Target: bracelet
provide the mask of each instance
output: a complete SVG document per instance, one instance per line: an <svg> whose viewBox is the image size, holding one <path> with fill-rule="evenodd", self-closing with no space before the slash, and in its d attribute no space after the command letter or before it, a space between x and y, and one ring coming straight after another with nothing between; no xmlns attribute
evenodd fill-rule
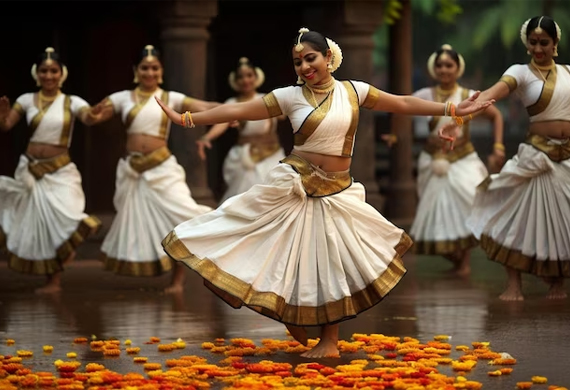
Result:
<svg viewBox="0 0 570 390"><path fill-rule="evenodd" d="M183 115L185 116L184 127L187 128L192 128L196 127L192 119L192 117L190 111L186 111Z"/></svg>
<svg viewBox="0 0 570 390"><path fill-rule="evenodd" d="M445 103L444 108L444 116L449 116L449 107L450 103L449 101Z"/></svg>
<svg viewBox="0 0 570 390"><path fill-rule="evenodd" d="M452 117L456 124L460 126L462 126L464 124L464 120L463 117L458 116L454 116Z"/></svg>
<svg viewBox="0 0 570 390"><path fill-rule="evenodd" d="M185 114L186 113L182 113L181 116L181 125L184 127L186 127Z"/></svg>
<svg viewBox="0 0 570 390"><path fill-rule="evenodd" d="M389 134L390 141L393 143L396 143L398 140L398 138L396 134L390 133L392 134Z"/></svg>
<svg viewBox="0 0 570 390"><path fill-rule="evenodd" d="M455 115L456 107L453 103L450 103L450 115L453 117L457 116Z"/></svg>
<svg viewBox="0 0 570 390"><path fill-rule="evenodd" d="M504 144L500 143L494 143L493 148L498 150L505 151L505 148Z"/></svg>
<svg viewBox="0 0 570 390"><path fill-rule="evenodd" d="M466 121L464 117L464 123L466 123L472 120L473 119L473 115L471 113L470 115L469 113L468 118Z"/></svg>

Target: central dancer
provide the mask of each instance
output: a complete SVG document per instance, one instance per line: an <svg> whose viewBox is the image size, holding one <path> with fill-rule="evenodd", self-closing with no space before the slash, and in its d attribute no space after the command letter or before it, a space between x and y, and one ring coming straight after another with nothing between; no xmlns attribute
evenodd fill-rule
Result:
<svg viewBox="0 0 570 390"><path fill-rule="evenodd" d="M318 344L302 356L313 358L339 356L338 344L339 322L352 318L380 302L397 284L406 272L401 258L413 242L403 230L395 226L365 201L365 190L362 184L353 181L349 171L360 108L414 115L453 115L457 119L488 107L494 101L476 102L477 94L458 105L431 102L413 97L387 94L364 82L335 80L331 75L342 63L342 52L336 43L317 32L302 28L293 43L292 58L299 85L276 89L263 97L241 103L229 104L198 113L178 113L155 98L173 122L189 127L241 120L259 120L284 115L289 118L295 133L293 152L271 170L263 183L227 200L217 209L179 225L163 240L163 247L172 258L184 263L203 277L207 286L234 308L244 306L285 324L294 338L307 346L306 326L321 326L321 335Z"/></svg>

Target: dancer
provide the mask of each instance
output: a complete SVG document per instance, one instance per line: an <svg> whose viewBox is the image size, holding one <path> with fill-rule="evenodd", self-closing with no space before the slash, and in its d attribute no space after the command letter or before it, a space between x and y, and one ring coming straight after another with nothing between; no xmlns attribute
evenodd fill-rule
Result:
<svg viewBox="0 0 570 390"><path fill-rule="evenodd" d="M443 151L446 142L438 137L437 130L451 119L449 117L435 116L427 119L430 133L419 156L417 187L419 202L414 221L410 230L410 235L414 242L415 253L430 255L441 255L453 262L452 272L460 277L470 275L470 257L471 249L479 244L465 223L470 213L477 187L488 175L487 169L475 150L470 140L469 124L464 125L453 150L447 153ZM419 89L413 95L429 101L459 103L476 92L458 84L457 80L463 75L465 68L464 58L449 45L444 45L429 57L427 67L430 74L439 83L435 87ZM499 110L494 106L490 106L482 114L491 121L494 127L494 135L493 160L499 163L504 162L503 129L503 118ZM391 134L384 138L391 144L394 138Z"/></svg>
<svg viewBox="0 0 570 390"><path fill-rule="evenodd" d="M231 148L224 162L223 169L223 174L227 187L226 191L219 202L221 203L230 197L246 191L254 185L262 183L267 173L285 157L284 151L279 142L277 131L277 117L258 121L241 121L238 126L239 134L238 143ZM229 99L224 103L244 102L264 96L256 90L263 84L265 77L263 72L259 67L255 67L247 58L241 57L236 70L231 72L228 79L231 88L237 92L237 96ZM211 148L211 142L220 136L230 127L229 123L215 125L202 137L197 142L199 155L204 160L206 159L205 148Z"/></svg>
<svg viewBox="0 0 570 390"><path fill-rule="evenodd" d="M102 245L105 269L121 275L142 276L155 276L171 270L171 261L163 252L160 241L174 226L186 220L211 210L209 206L199 205L192 199L186 180L185 172L166 146L171 123L152 97L159 96L171 107L181 110L204 110L221 104L187 97L181 93L163 90L158 86L162 83L163 69L158 52L152 45L146 45L135 69L134 82L138 84L135 89L113 93L100 103L101 111L97 116L97 123L108 120L115 114L120 114L127 131L127 156L118 161L114 202L117 213ZM185 278L185 268L176 264L171 284L165 291L169 293L182 292Z"/></svg>
<svg viewBox="0 0 570 390"><path fill-rule="evenodd" d="M362 81L337 81L331 75L341 64L342 54L337 44L319 33L302 28L292 49L294 68L302 85L279 88L261 98L242 103L227 104L204 112L180 114L156 99L172 121L191 127L197 124L225 123L234 120L260 120L283 115L288 116L295 132L293 152L269 173L264 183L229 199L216 210L179 225L163 241L164 250L173 258L183 262L202 276L207 286L233 307L245 306L285 324L293 336L303 344L307 344L306 326L322 326L319 344L302 355L311 358L340 355L337 347L339 322L349 319L379 303L406 273L401 257L413 243L403 230L393 225L365 201L365 190L361 183L353 182L349 171L360 107L412 115L468 114L485 108L493 102L473 102L478 94L458 105L430 102L415 97L389 95Z"/></svg>
<svg viewBox="0 0 570 390"><path fill-rule="evenodd" d="M47 284L35 291L39 293L53 293L61 290L61 274L65 265L75 258L75 248L100 227L100 222L96 217L85 214L85 198L81 183L81 176L76 166L71 160L68 150L71 142L75 118L89 126L94 120L88 103L78 96L62 93L61 88L68 75L68 71L53 48L48 47L32 67L31 74L40 88L37 93L25 93L19 97L11 108L7 96L0 97L0 130L7 131L12 129L24 115L33 132L25 153L21 156L13 178L0 176L0 246L8 251L8 266L18 272L47 276Z"/></svg>
<svg viewBox="0 0 570 390"><path fill-rule="evenodd" d="M521 28L521 38L531 58L530 64L516 64L507 69L500 81L480 95L478 99L502 99L513 93L521 99L530 117L530 124L525 142L520 144L516 155L505 164L500 173L492 175L479 186L474 205L468 224L490 259L505 265L508 277L507 290L499 298L503 300L523 300L521 281L521 272L526 272L544 278L550 286L547 297L553 299L566 298L563 279L570 276L570 238L569 234L570 218L570 66L554 63L561 34L560 29L553 19L547 16L538 16L526 21ZM440 130L440 137L450 140L456 137L458 132L456 127L449 126Z"/></svg>

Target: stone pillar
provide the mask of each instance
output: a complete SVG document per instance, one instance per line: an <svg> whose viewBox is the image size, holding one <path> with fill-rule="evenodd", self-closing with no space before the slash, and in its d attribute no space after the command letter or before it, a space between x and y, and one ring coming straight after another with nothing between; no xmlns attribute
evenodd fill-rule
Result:
<svg viewBox="0 0 570 390"><path fill-rule="evenodd" d="M387 217L395 224L407 229L413 221L417 204L416 187L413 172L414 163L412 149L413 144L412 117L410 116L391 114L391 132L397 135L398 141L392 148L390 154L390 182L389 195L387 201ZM412 94L412 25L411 4L410 0L401 0L403 7L401 11L401 18L390 29L390 67L389 71L390 93L400 94Z"/></svg>
<svg viewBox="0 0 570 390"><path fill-rule="evenodd" d="M161 19L162 23L161 39L162 43L162 56L165 68L164 89L181 92L191 97L206 99L207 61L207 47L209 36L208 27L212 18L217 15L217 0L185 0L179 1L165 2ZM170 136L170 148L186 172L187 182L191 190L193 198L199 203L212 206L216 205L212 192L208 187L207 176L207 166L197 155L195 141L206 131L205 126L199 126L194 129L186 129L173 125Z"/></svg>
<svg viewBox="0 0 570 390"><path fill-rule="evenodd" d="M343 53L343 63L334 76L338 79L351 79L372 82L373 72L373 54L374 46L373 35L382 20L381 6L382 2L366 0L345 0L342 9L342 26L335 38ZM366 189L366 201L381 212L383 208L383 198L379 192L379 187L375 177L376 163L376 149L374 119L374 112L363 108L360 112L360 120L357 133L351 172L356 181L362 182Z"/></svg>

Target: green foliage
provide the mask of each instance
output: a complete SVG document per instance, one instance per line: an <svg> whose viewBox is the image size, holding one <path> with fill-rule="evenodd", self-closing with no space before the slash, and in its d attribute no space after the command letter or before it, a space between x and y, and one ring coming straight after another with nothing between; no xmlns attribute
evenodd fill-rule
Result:
<svg viewBox="0 0 570 390"><path fill-rule="evenodd" d="M432 15L435 13L436 18L441 22L448 24L453 24L455 21L458 15L462 13L462 7L458 4L458 0L411 0L411 3L414 10L417 10L427 15ZM401 14L402 4L400 0L385 0L384 11L384 21L390 25L394 23L401 18Z"/></svg>

